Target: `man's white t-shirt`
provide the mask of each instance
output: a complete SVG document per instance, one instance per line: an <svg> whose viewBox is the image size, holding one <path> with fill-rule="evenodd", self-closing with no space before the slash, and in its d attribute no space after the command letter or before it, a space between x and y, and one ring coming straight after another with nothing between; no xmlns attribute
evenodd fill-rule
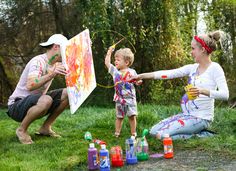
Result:
<svg viewBox="0 0 236 171"><path fill-rule="evenodd" d="M27 79L30 77L36 78L35 81L36 84L42 76L46 74L47 74L48 59L46 54L41 54L31 59L26 66L22 74L15 90L8 100L8 105L9 105L13 104L16 98L23 98L29 96L27 95L42 93L47 87L49 83L49 82L47 83L43 86L38 89L32 91L28 90L26 86L27 84Z"/></svg>

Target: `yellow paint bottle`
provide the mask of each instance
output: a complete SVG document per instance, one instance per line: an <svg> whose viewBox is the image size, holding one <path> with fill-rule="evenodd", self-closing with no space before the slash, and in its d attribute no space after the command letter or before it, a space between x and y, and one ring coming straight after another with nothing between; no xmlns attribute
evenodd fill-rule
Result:
<svg viewBox="0 0 236 171"><path fill-rule="evenodd" d="M188 97L189 100L193 100L197 98L197 96L192 96L189 91L191 89L189 88L195 87L191 84L187 84L189 85L185 86L185 88L184 88Z"/></svg>

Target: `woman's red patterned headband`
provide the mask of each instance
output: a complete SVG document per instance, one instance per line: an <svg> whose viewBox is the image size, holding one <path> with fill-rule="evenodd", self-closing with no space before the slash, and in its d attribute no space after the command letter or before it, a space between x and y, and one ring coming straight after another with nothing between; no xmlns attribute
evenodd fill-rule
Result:
<svg viewBox="0 0 236 171"><path fill-rule="evenodd" d="M206 51L210 54L213 50L209 47L207 45L204 41L197 36L194 36L194 39L201 44L202 47L206 49Z"/></svg>

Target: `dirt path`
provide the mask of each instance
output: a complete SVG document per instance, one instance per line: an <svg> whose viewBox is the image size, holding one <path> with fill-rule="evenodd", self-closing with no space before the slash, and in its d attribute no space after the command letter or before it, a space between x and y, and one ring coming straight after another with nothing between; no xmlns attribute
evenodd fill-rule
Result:
<svg viewBox="0 0 236 171"><path fill-rule="evenodd" d="M212 154L206 152L200 151L192 151L188 150L190 151L183 151L175 152L175 155L173 159L155 158L151 158L147 161L140 162L136 165L129 166L125 166L119 169L114 169L114 168L111 170L130 171L158 171L167 170L172 171L170 170L177 171L189 171L193 170L204 171L231 171L236 170L236 159L229 158L229 157L214 153Z"/></svg>

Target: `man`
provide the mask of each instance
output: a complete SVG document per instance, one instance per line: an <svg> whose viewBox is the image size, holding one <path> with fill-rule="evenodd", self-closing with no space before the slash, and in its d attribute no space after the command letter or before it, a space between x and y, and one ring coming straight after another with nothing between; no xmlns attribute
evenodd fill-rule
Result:
<svg viewBox="0 0 236 171"><path fill-rule="evenodd" d="M48 92L47 91L54 77L58 75L66 75L67 72L61 62L62 60L61 53L62 49L68 41L67 38L60 34L53 34L48 40L48 41L40 44L41 46L47 48L46 53L37 56L31 59L26 66L22 74L15 90L9 98L8 103L8 115L16 121L20 122L20 126L16 130L16 134L20 142L24 144L32 144L33 142L30 136L27 131L28 128L32 122L48 114L48 116L44 123L38 131L37 134L42 135L56 137L61 137L52 130L51 126L58 116L62 113L69 103L66 89L59 89Z"/></svg>

